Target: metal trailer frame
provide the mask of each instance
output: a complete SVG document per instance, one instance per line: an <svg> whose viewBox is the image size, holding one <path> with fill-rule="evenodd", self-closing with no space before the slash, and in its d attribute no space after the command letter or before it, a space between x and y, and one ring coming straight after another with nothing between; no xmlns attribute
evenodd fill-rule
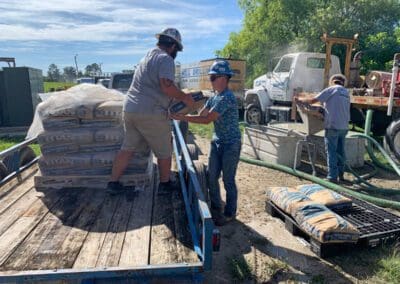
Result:
<svg viewBox="0 0 400 284"><path fill-rule="evenodd" d="M13 273L0 273L0 283L19 283L27 281L69 281L85 283L96 283L96 280L108 281L106 283L117 283L122 280L144 283L151 282L157 280L190 280L191 282L198 283L203 281L203 272L211 270L212 264L213 240L214 226L209 209L199 183L193 163L191 159L182 134L177 121L173 121L173 146L179 175L179 179L185 206L190 231L193 243L193 248L199 258L199 262L193 263L181 263L162 265L154 265L140 266L128 268L111 267L84 269L73 269L39 270L20 271ZM6 150L0 152L0 159L6 156L13 155L12 159L17 165L19 160L19 150L24 147L37 141L35 137L18 144ZM21 178L21 173L28 168L37 162L38 157L9 175L0 182L0 187L15 177Z"/></svg>

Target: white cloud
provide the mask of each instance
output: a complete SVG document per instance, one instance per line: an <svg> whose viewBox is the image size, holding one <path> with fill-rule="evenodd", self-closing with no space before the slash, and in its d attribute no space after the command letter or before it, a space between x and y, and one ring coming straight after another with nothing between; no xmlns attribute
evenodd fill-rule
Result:
<svg viewBox="0 0 400 284"><path fill-rule="evenodd" d="M177 27L181 30L184 38L193 39L201 37L205 34L221 33L227 27L232 26L232 21L221 17L209 18L209 11L213 8L198 4L192 4L182 1L163 0L159 1L150 0L146 1L127 1L73 0L66 1L60 0L45 1L41 0L30 0L26 1L0 1L0 10L3 10L0 22L0 40L36 40L71 41L122 41L147 38L164 27L178 23Z"/></svg>

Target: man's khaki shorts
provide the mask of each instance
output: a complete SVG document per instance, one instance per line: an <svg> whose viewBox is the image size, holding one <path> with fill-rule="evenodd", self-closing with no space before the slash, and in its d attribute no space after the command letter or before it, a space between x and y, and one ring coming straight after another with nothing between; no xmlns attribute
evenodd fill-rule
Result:
<svg viewBox="0 0 400 284"><path fill-rule="evenodd" d="M164 159L171 157L172 149L172 137L170 120L159 115L141 114L124 112L123 114L124 128L125 134L123 143L121 149L123 150L140 151L146 148L147 143L157 158Z"/></svg>

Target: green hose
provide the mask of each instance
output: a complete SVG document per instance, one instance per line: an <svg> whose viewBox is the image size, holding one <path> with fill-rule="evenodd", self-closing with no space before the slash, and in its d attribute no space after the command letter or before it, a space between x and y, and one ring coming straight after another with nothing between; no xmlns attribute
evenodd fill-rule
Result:
<svg viewBox="0 0 400 284"><path fill-rule="evenodd" d="M370 137L370 132L372 121L373 111L372 109L368 109L367 111L365 123L364 132L365 137L368 137L367 145L366 146L367 152L373 163L379 167L392 172L397 172L400 176L399 170L396 165L379 144L374 140L369 140L373 138ZM376 157L373 151L372 147L371 142L376 145L378 145L378 148L392 166L393 167L390 167L380 162Z"/></svg>
<svg viewBox="0 0 400 284"><path fill-rule="evenodd" d="M383 199L374 197L348 189L339 185L326 181L320 178L314 176L294 169L283 165L253 159L245 157L240 157L240 160L247 163L259 166L270 168L276 170L282 171L295 176L312 181L332 190L342 193L370 202L379 206L391 208L398 210L400 210L400 202L388 200Z"/></svg>

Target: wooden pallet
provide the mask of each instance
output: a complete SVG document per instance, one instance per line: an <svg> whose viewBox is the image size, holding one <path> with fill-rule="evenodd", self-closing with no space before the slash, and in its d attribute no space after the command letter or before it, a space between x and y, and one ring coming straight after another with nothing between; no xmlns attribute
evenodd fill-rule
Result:
<svg viewBox="0 0 400 284"><path fill-rule="evenodd" d="M88 188L106 188L107 184L110 179L110 175L84 176L85 175L79 176L46 176L42 175L39 170L39 172L34 179L36 189L50 189L73 188L81 187ZM125 187L135 187L136 189L140 189L149 186L151 183L154 172L154 165L152 161L149 161L148 167L144 173L132 174L127 175L123 175L120 180Z"/></svg>

